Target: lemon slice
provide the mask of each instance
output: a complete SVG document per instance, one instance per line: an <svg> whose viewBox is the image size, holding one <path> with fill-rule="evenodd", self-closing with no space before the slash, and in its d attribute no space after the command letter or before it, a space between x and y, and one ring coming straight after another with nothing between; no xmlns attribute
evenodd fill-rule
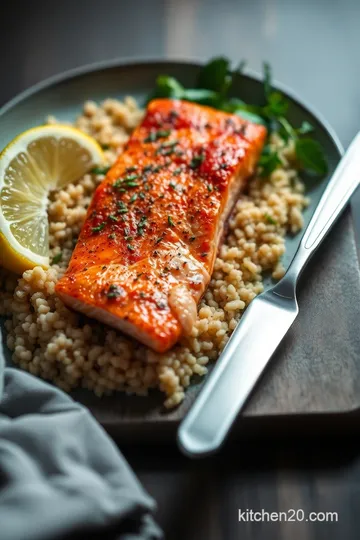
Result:
<svg viewBox="0 0 360 540"><path fill-rule="evenodd" d="M18 273L38 265L45 267L49 267L49 253L47 209L49 192L54 189L58 189L78 179L96 165L102 164L104 159L103 151L97 142L91 137L74 128L63 125L50 125L33 128L17 136L0 154L0 264L8 269Z"/></svg>

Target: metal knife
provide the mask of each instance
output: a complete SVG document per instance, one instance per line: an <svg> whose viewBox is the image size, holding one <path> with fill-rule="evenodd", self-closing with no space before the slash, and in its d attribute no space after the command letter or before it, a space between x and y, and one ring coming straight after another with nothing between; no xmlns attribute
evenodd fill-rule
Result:
<svg viewBox="0 0 360 540"><path fill-rule="evenodd" d="M299 310L296 297L296 286L301 273L307 263L345 207L360 182L360 131L352 142L336 169L303 236L298 249L285 275L275 286L252 301L219 358L213 370L196 400L178 429L178 444L183 453L191 457L200 457L216 452L224 441L235 419L278 346L296 318Z"/></svg>

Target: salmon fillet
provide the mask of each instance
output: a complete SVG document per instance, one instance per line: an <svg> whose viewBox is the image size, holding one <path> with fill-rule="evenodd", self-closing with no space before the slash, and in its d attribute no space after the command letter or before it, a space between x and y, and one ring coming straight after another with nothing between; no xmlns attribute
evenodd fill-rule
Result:
<svg viewBox="0 0 360 540"><path fill-rule="evenodd" d="M197 304L209 282L225 221L246 181L253 173L264 143L266 131L263 126L250 123L236 116L184 101L161 99L150 102L142 123L135 129L124 151L95 192L83 227L67 270L56 286L56 292L65 304L128 334L157 351L164 352L175 344L182 334L190 333L197 315Z"/></svg>

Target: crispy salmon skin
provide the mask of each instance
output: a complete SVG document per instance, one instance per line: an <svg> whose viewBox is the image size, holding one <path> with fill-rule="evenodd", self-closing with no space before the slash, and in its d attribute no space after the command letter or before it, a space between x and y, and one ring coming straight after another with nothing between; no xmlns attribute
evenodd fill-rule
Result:
<svg viewBox="0 0 360 540"><path fill-rule="evenodd" d="M66 273L56 285L56 292L67 305L129 334L160 353L175 345L182 334L189 334L196 319L197 304L209 282L224 224L239 192L244 188L247 179L253 174L266 137L265 128L232 115L192 103L177 100L159 99L149 103L144 120L134 131L124 151L95 192L83 227Z"/></svg>

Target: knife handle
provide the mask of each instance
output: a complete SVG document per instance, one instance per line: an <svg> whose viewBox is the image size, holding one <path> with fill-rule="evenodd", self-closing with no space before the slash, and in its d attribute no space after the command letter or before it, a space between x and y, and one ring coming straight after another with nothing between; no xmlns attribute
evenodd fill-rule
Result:
<svg viewBox="0 0 360 540"><path fill-rule="evenodd" d="M298 249L285 275L273 289L273 291L281 296L289 298L294 298L298 279L307 262L318 247L337 219L349 201L349 199L360 183L360 131L355 137L338 165L324 192L303 236Z"/></svg>

